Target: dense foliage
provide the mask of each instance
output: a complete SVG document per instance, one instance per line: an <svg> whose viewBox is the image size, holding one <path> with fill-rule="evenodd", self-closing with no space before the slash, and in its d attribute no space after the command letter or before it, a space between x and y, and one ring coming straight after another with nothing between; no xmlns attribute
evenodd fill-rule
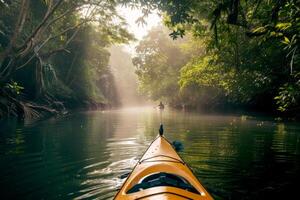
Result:
<svg viewBox="0 0 300 200"><path fill-rule="evenodd" d="M40 111L54 113L67 107L116 105L120 103L115 86L114 75L108 66L110 54L107 49L111 44L128 42L133 37L125 31L124 20L116 13L116 6L121 5L132 7L139 7L143 14L136 22L145 23L146 16L154 10L161 12L166 26L171 30L171 34L161 27L156 28L139 44L134 62L140 85L140 91L155 100L164 99L174 106L187 106L207 109L216 107L241 106L287 112L298 112L300 105L300 54L299 50L300 8L299 2L295 0L248 1L244 0L202 1L194 0L110 0L34 0L1 0L0 8L0 116L11 114L26 116L36 116Z"/></svg>
<svg viewBox="0 0 300 200"><path fill-rule="evenodd" d="M110 53L107 49L112 43L121 43L129 41L133 37L125 31L124 20L118 16L116 9L117 3L113 1L94 0L90 1L80 0L73 1L61 0L25 0L7 1L0 1L0 116L12 114L27 117L33 117L42 112L54 113L67 107L75 107L82 106L95 107L107 105L118 105L118 100L114 84L114 78L108 66Z"/></svg>
<svg viewBox="0 0 300 200"><path fill-rule="evenodd" d="M164 86L164 81L157 88L164 87L166 92L161 95L166 97L173 104L174 94L179 94L177 104L183 104L193 107L211 108L229 106L243 106L262 109L275 110L286 112L299 112L300 100L300 57L299 46L300 12L299 2L294 0L280 1L252 1L236 0L214 1L202 1L190 0L188 1L154 1L165 14L165 24L174 31L169 35L175 39L190 33L195 37L191 42L204 48L195 49L191 44L189 61L185 62L173 69L174 75L173 85L177 86L176 91L171 91ZM139 69L140 65L137 65L142 87L147 87L149 83L156 81L156 75L151 78L152 71L145 71L141 73ZM143 66L151 65L152 61L144 58L162 54L155 52L143 52L138 57L144 62ZM139 46L147 50L152 44L153 49L160 48L161 43L156 43L153 39L150 43L147 38ZM155 66L162 71L167 71L172 64L170 61ZM163 54L167 57L163 60L175 60L170 56ZM146 40L150 45L143 47ZM150 77L146 82L144 77ZM171 77L163 77L167 80ZM141 3L147 7L146 3Z"/></svg>

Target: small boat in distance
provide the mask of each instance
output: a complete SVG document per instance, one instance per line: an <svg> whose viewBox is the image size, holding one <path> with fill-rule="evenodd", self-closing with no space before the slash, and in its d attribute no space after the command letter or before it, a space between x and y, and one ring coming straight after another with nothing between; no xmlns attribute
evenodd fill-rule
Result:
<svg viewBox="0 0 300 200"><path fill-rule="evenodd" d="M184 161L180 157L173 148L170 142L162 134L163 130L161 125L160 133L150 145L131 173L123 184L121 188L116 195L114 199L117 200L161 200L169 199L167 200L188 200L192 199L207 200L214 200L201 184Z"/></svg>
<svg viewBox="0 0 300 200"><path fill-rule="evenodd" d="M158 107L160 110L164 110L164 106L165 107L163 103L162 104L161 100L158 106Z"/></svg>

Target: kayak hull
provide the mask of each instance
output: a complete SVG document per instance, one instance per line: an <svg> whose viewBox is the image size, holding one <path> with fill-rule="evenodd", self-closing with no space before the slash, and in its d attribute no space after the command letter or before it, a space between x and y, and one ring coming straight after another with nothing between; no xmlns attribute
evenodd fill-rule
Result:
<svg viewBox="0 0 300 200"><path fill-rule="evenodd" d="M195 199L211 200L213 199L201 184L186 164L175 151L170 143L162 136L158 136L151 144L143 156L134 168L115 197L115 200L133 200L142 199L140 200L149 199L168 199L172 200Z"/></svg>

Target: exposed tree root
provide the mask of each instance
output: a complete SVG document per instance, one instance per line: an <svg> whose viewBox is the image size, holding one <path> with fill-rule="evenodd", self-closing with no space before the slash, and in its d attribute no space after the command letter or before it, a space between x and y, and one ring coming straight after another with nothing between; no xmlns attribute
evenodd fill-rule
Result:
<svg viewBox="0 0 300 200"><path fill-rule="evenodd" d="M40 118L47 115L56 115L60 113L60 109L63 108L64 110L63 104L60 102L52 102L54 103L48 105L38 104L20 99L8 91L4 89L0 89L0 118L2 118L10 116L14 116L19 118L30 119L35 119ZM53 109L53 105L57 105L57 104L61 106L54 106L61 108L59 109L54 108Z"/></svg>

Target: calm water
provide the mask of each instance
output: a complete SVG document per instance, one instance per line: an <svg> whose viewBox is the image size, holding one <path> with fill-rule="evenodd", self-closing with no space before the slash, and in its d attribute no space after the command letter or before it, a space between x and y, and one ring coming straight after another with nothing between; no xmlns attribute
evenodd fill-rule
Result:
<svg viewBox="0 0 300 200"><path fill-rule="evenodd" d="M142 108L113 111L80 113L59 118L55 118L24 125L13 120L0 122L0 199L112 199L122 181L119 176L130 171L148 145L156 136L160 120L158 111L150 108ZM170 140L181 140L184 145L184 150L180 153L210 193L217 199L279 199L290 193L298 195L297 185L300 169L300 123L292 122L285 123L277 122L270 118L236 115L206 115L169 111L165 111L163 118L165 126L166 137Z"/></svg>

